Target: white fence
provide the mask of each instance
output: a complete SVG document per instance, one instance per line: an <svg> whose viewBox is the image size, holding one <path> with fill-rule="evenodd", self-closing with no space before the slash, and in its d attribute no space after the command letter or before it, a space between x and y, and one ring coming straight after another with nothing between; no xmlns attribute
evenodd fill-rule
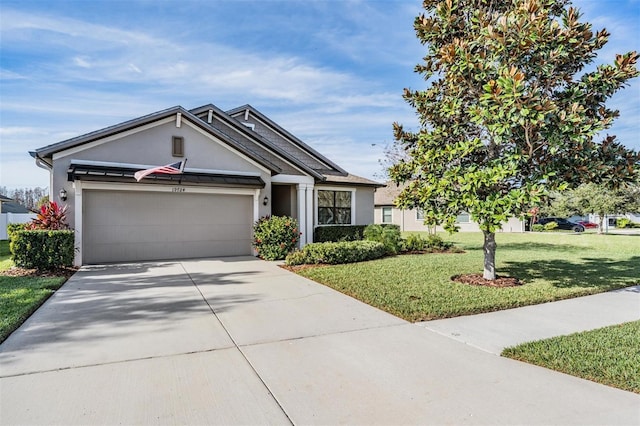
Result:
<svg viewBox="0 0 640 426"><path fill-rule="evenodd" d="M24 223L29 222L38 215L29 213L20 214L16 213L2 213L0 216L0 240L4 240L8 239L7 230L7 226L12 223Z"/></svg>

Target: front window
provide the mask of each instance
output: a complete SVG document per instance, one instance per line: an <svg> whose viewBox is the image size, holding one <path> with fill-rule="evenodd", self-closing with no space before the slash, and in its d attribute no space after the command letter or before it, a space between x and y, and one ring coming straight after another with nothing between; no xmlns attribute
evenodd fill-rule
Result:
<svg viewBox="0 0 640 426"><path fill-rule="evenodd" d="M390 207L382 207L382 223L392 223L392 208Z"/></svg>
<svg viewBox="0 0 640 426"><path fill-rule="evenodd" d="M352 191L341 191L319 190L318 193L318 224L322 225L331 224L351 224L351 205Z"/></svg>
<svg viewBox="0 0 640 426"><path fill-rule="evenodd" d="M424 211L421 209L417 209L416 212L416 220L424 220Z"/></svg>

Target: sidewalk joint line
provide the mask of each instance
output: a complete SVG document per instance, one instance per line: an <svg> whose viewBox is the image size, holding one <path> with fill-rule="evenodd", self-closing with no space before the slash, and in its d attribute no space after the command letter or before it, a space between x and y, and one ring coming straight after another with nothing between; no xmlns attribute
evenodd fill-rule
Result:
<svg viewBox="0 0 640 426"><path fill-rule="evenodd" d="M211 312L218 321L236 348L240 353L256 376L271 396L291 425L294 425L294 423L289 415L280 402L275 396L271 389L263 379L237 343L223 322L218 316L214 309L202 292L200 288L186 269L181 261L180 265L187 276L199 293Z"/></svg>

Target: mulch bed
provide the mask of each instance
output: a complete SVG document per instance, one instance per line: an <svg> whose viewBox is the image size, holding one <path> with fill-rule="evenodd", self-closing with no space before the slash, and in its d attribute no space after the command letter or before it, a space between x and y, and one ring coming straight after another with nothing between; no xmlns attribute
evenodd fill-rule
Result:
<svg viewBox="0 0 640 426"><path fill-rule="evenodd" d="M311 269L315 268L324 267L330 266L331 265L323 264L310 264L296 265L294 266L281 264L283 265L278 265L281 267L280 268L288 270L293 272L297 272L303 270Z"/></svg>
<svg viewBox="0 0 640 426"><path fill-rule="evenodd" d="M44 270L30 269L17 267L13 267L4 271L0 271L0 275L4 276L19 277L64 277L68 279L70 277L78 271L78 268L70 267L65 267L57 268L50 270Z"/></svg>
<svg viewBox="0 0 640 426"><path fill-rule="evenodd" d="M507 287L511 287L523 285L524 283L518 279L513 277L505 277L497 276L495 280L485 280L481 274L463 274L451 277L452 281L464 284L478 286L484 286L502 288Z"/></svg>

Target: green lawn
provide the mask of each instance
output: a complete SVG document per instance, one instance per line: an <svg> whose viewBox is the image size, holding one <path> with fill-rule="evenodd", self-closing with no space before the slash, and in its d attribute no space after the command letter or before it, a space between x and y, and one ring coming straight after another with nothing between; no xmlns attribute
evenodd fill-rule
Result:
<svg viewBox="0 0 640 426"><path fill-rule="evenodd" d="M66 277L37 277L27 276L19 277L0 275L0 343L4 340L30 316L38 307L66 281ZM9 257L8 241L0 241L0 273L9 269L13 264Z"/></svg>
<svg viewBox="0 0 640 426"><path fill-rule="evenodd" d="M562 372L572 375L640 394L640 321L628 323L534 342L522 344L515 347L505 349L502 355Z"/></svg>
<svg viewBox="0 0 640 426"><path fill-rule="evenodd" d="M451 236L442 235L466 251L461 254L433 254L396 256L362 263L303 269L300 274L410 321L429 320L498 310L593 294L640 283L640 235L610 235L558 233L497 234L496 239L498 244L497 259L498 274L520 278L525 284L519 287L497 288L469 286L450 281L450 277L457 274L482 272L482 233L459 233Z"/></svg>

